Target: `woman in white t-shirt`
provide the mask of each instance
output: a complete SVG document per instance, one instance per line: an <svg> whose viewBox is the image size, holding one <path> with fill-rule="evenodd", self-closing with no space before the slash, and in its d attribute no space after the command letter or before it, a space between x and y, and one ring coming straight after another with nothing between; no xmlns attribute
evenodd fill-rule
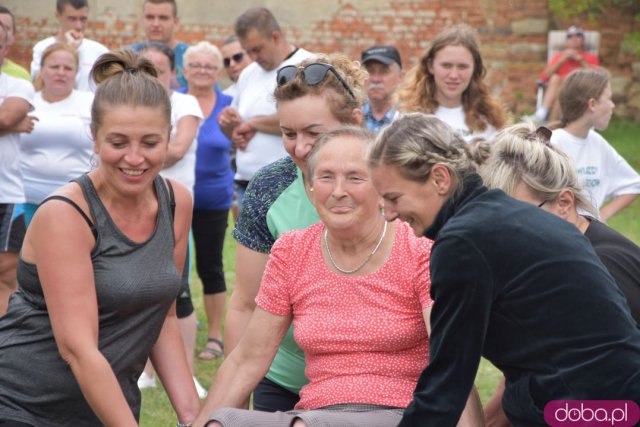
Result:
<svg viewBox="0 0 640 427"><path fill-rule="evenodd" d="M198 129L203 119L202 111L196 98L190 95L171 90L171 82L175 74L175 60L173 50L163 43L149 42L141 46L139 53L148 59L154 64L159 78L169 93L172 107L171 122L172 127L165 166L161 172L162 176L174 179L183 184L189 189L193 198L193 189L195 182L195 173L196 153ZM193 373L193 360L197 328L196 318L189 289L190 257L188 253L182 277L182 288L177 300L176 309L182 332L188 362ZM155 381L151 367L148 365L138 382L139 388L155 387ZM194 382L201 398L206 396L206 391L194 377Z"/></svg>
<svg viewBox="0 0 640 427"><path fill-rule="evenodd" d="M400 112L423 112L435 115L459 132L467 142L478 136L488 138L507 123L507 114L503 106L490 95L488 86L482 81L486 72L473 28L463 24L445 29L436 35L429 48L421 58L418 64L411 69L398 93L398 107Z"/></svg>
<svg viewBox="0 0 640 427"><path fill-rule="evenodd" d="M39 203L56 189L91 169L90 162L93 146L89 129L93 93L74 90L74 84L78 68L79 60L78 54L74 47L56 42L43 52L40 72L35 82L37 92L33 100L34 110L31 114L38 118L32 132L21 134L20 153L20 163L26 200L25 209L25 222L28 226Z"/></svg>
<svg viewBox="0 0 640 427"><path fill-rule="evenodd" d="M609 74L604 69L581 69L573 72L565 78L559 93L559 100L561 111L561 129L554 130L551 140L552 144L563 150L573 161L583 187L590 197L590 201L600 211L600 218L603 222L632 203L640 193L640 176L596 130L601 131L607 128L615 105L611 99L612 93Z"/></svg>

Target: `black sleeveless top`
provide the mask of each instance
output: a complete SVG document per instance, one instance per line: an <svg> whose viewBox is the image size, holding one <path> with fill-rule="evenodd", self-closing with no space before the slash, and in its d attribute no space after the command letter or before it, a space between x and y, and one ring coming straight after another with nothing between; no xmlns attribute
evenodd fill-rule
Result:
<svg viewBox="0 0 640 427"><path fill-rule="evenodd" d="M140 409L140 394L136 382L157 339L169 308L179 292L180 278L173 260L174 239L172 215L166 186L159 176L154 181L159 206L155 228L151 236L144 242L133 242L120 231L107 212L88 176L84 175L75 180L81 187L95 225L96 244L91 254L99 314L99 348L111 366L130 406L138 420ZM70 368L61 358L55 343L36 265L20 260L18 266L19 289L11 297L7 314L0 318L0 419L14 420L38 426L93 426L102 425L87 403Z"/></svg>

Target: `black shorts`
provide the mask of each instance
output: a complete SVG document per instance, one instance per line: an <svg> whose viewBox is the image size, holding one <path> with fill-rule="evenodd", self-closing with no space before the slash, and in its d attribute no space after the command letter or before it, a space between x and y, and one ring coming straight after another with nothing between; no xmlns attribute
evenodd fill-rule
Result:
<svg viewBox="0 0 640 427"><path fill-rule="evenodd" d="M20 252L26 231L23 210L21 204L0 204L0 252L9 252L16 253Z"/></svg>

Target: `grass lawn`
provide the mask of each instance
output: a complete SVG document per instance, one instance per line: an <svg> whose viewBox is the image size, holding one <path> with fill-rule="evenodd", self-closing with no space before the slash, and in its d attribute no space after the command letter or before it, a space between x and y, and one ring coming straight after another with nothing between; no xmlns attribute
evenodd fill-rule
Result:
<svg viewBox="0 0 640 427"><path fill-rule="evenodd" d="M640 170L640 143L638 139L640 135L640 123L623 120L614 120L604 135L607 139L636 170ZM141 420L141 426L150 427L174 425L176 421L176 417L160 385L157 389L148 389L143 391L143 400ZM608 224L640 245L640 200L635 203L611 219ZM493 392L500 378L499 372L487 361L483 360L476 379L476 385L483 401L486 402ZM226 241L224 254L225 260L225 269L229 296L232 292L235 282L235 243L228 233ZM196 358L195 363L196 374L202 385L208 388L221 360L211 361L202 361ZM202 288L196 273L192 269L191 276L191 287L198 318L202 324L206 324L204 312L202 306ZM197 351L203 348L206 340L206 331L198 330Z"/></svg>

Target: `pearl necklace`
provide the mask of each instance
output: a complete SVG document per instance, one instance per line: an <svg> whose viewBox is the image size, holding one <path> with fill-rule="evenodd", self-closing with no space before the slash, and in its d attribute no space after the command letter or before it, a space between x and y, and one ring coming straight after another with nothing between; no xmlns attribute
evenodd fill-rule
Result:
<svg viewBox="0 0 640 427"><path fill-rule="evenodd" d="M354 269L350 270L346 270L339 267L336 263L333 258L329 247L328 238L328 230L325 226L324 235L324 241L327 253L330 261L334 268L342 273L347 274L352 274L357 272L363 268L370 260L379 248L386 234L387 228L387 222L385 219L382 233L380 238L370 254L366 258L361 264Z"/></svg>

